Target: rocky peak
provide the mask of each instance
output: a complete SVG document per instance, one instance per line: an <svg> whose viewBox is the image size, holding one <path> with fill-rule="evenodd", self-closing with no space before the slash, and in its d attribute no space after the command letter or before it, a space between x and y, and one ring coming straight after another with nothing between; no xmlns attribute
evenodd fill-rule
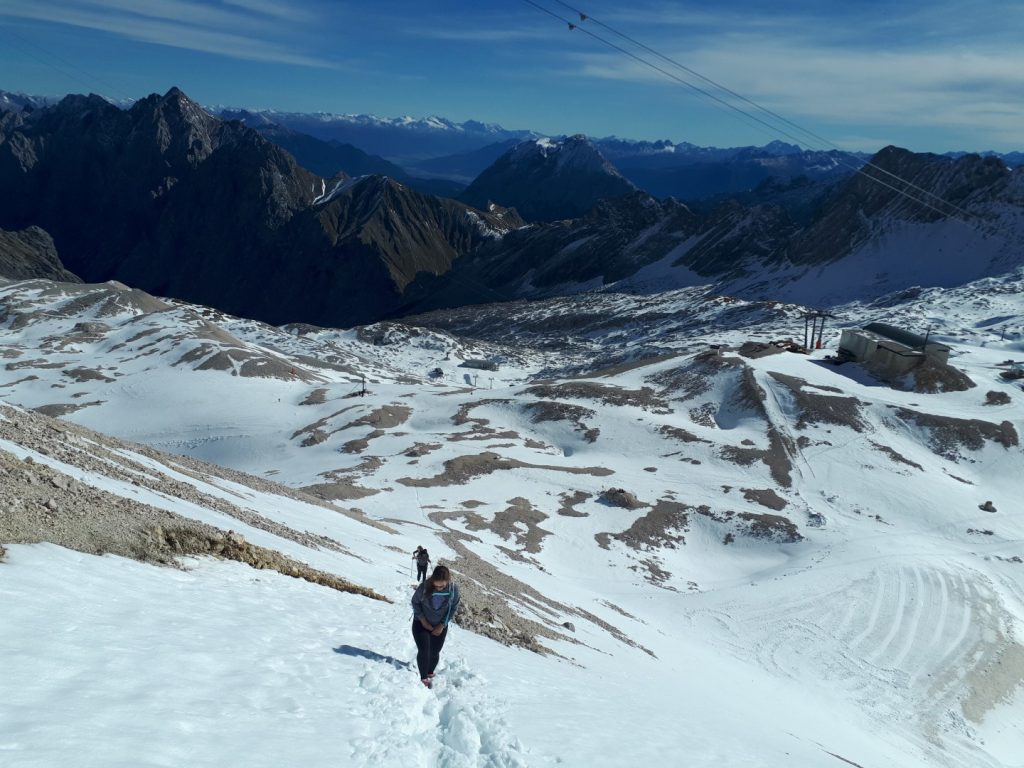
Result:
<svg viewBox="0 0 1024 768"><path fill-rule="evenodd" d="M622 176L585 135L578 134L558 142L545 138L523 142L513 147L480 175L459 198L476 208L484 208L491 202L514 207L528 220L554 220L585 215L599 199L624 195L637 188Z"/></svg>
<svg viewBox="0 0 1024 768"><path fill-rule="evenodd" d="M217 134L222 121L209 115L177 87L172 87L164 96L154 94L137 102L129 112L133 125L133 134L136 139L143 138L154 141L162 154L183 159L189 166L194 167L207 158L217 146Z"/></svg>

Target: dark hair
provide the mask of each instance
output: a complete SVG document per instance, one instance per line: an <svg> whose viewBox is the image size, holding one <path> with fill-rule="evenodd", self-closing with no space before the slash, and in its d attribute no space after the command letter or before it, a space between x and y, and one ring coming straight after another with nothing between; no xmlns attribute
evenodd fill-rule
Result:
<svg viewBox="0 0 1024 768"><path fill-rule="evenodd" d="M426 581L425 596L430 597L434 591L434 580L451 581L451 575L449 569L442 565L436 566L431 575Z"/></svg>

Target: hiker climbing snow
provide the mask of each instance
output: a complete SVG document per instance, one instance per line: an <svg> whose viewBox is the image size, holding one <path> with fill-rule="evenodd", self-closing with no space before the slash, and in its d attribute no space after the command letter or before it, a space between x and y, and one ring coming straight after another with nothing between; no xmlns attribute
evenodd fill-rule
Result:
<svg viewBox="0 0 1024 768"><path fill-rule="evenodd" d="M417 648L417 664L422 683L427 687L431 687L434 674L447 633L448 625L457 612L460 598L458 588L451 580L449 569L444 566L437 566L430 577L417 588L412 598L413 617L412 632Z"/></svg>
<svg viewBox="0 0 1024 768"><path fill-rule="evenodd" d="M412 558L416 562L417 572L417 581L421 582L426 578L426 574L430 563L430 557L428 551L420 545L413 553Z"/></svg>

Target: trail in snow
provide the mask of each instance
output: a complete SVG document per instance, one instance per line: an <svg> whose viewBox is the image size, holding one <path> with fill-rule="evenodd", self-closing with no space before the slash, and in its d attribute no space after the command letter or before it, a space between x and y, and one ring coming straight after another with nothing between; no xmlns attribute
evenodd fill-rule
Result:
<svg viewBox="0 0 1024 768"><path fill-rule="evenodd" d="M447 768L522 768L541 764L536 756L529 756L519 739L511 733L503 715L504 704L488 692L486 680L475 672L453 646L461 629L452 627L431 691L421 686L415 667L416 648L410 632L401 633L411 625L405 606L408 591L396 590L396 608L387 612L396 621L390 625L382 652L342 646L337 651L359 662L357 704L353 713L367 730L351 742L351 765L369 768L393 765Z"/></svg>

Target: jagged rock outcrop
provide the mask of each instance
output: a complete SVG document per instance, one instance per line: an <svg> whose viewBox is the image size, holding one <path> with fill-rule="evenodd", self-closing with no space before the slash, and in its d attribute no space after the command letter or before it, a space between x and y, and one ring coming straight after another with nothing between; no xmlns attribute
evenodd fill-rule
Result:
<svg viewBox="0 0 1024 768"><path fill-rule="evenodd" d="M1010 186L1012 173L999 158L968 155L955 159L888 146L877 153L859 173L837 188L832 196L825 201L814 220L794 237L784 253L787 261L796 264L819 264L834 261L850 254L895 222L913 222L929 224L951 219L962 219L966 235L976 226L979 238L989 222L967 208L1014 194Z"/></svg>
<svg viewBox="0 0 1024 768"><path fill-rule="evenodd" d="M171 296L274 323L297 321L326 325L351 325L381 318L403 303L403 288L419 271L444 272L456 256L522 223L511 211L477 212L452 201L440 201L384 179L351 185L341 193L324 196L326 181L299 166L292 156L243 124L212 117L175 87L162 96L151 95L124 111L97 96L68 96L55 106L28 113L0 112L0 226L16 229L35 224L50 232L68 268L91 282L115 279L156 294Z"/></svg>
<svg viewBox="0 0 1024 768"><path fill-rule="evenodd" d="M0 231L0 278L19 280L28 279L46 279L64 282L81 282L80 278L65 269L59 258L52 238L43 229L34 226L17 232Z"/></svg>

